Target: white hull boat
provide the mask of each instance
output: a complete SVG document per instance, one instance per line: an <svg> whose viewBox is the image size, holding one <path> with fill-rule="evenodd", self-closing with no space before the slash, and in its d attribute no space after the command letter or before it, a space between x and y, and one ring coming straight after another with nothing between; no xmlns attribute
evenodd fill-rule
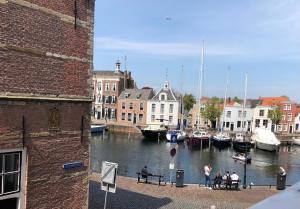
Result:
<svg viewBox="0 0 300 209"><path fill-rule="evenodd" d="M237 161L240 161L245 162L246 160L246 163L251 163L251 156L249 155L248 154L246 158L246 155L242 153L243 154L236 154L232 155L232 158Z"/></svg>
<svg viewBox="0 0 300 209"><path fill-rule="evenodd" d="M171 140L171 138L172 134L176 134L177 136L177 142L181 142L184 141L187 136L186 132L185 131L177 130L171 130L173 131L168 131L166 135L167 141L170 142Z"/></svg>
<svg viewBox="0 0 300 209"><path fill-rule="evenodd" d="M294 138L293 140L293 144L298 145L300 146L300 138Z"/></svg>
<svg viewBox="0 0 300 209"><path fill-rule="evenodd" d="M281 143L277 138L274 133L268 130L262 129L256 129L252 137L256 144L256 147L259 149L270 151L278 151Z"/></svg>

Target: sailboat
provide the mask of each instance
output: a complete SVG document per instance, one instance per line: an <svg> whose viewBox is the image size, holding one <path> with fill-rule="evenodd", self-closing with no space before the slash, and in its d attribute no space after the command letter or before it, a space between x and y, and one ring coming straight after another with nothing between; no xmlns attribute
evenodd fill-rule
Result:
<svg viewBox="0 0 300 209"><path fill-rule="evenodd" d="M228 82L229 82L228 75L227 76L227 80L225 92L225 95L223 107L223 121L221 131L222 132L218 133L212 138L213 144L219 147L222 147L230 145L231 141L231 139L228 133L224 132L225 117L226 105L227 98Z"/></svg>
<svg viewBox="0 0 300 209"><path fill-rule="evenodd" d="M167 132L166 137L168 142L170 142L171 141L172 135L176 135L177 141L177 142L181 142L185 140L187 136L186 132L183 129L183 121L184 109L183 96L181 96L181 112L182 116L180 122L180 129L178 130L171 130ZM183 77L182 79L183 73L183 65L182 68L181 75L182 73L181 79L182 77L181 82L181 92L183 92L182 87L183 89Z"/></svg>
<svg viewBox="0 0 300 209"><path fill-rule="evenodd" d="M242 116L243 114L242 121L242 132L236 134L235 139L234 137L232 144L233 142L233 148L238 151L241 152L247 152L250 150L251 146L252 145L250 141L250 137L247 137L245 131L244 132L245 126L245 115L244 113L246 105L247 91L247 86L248 78L246 73L245 82L245 86L244 99L242 111Z"/></svg>
<svg viewBox="0 0 300 209"><path fill-rule="evenodd" d="M210 135L205 131L204 130L200 130L201 109L201 105L202 89L203 78L204 60L204 42L203 40L202 55L202 59L200 73L200 79L199 104L199 111L198 118L197 129L194 131L192 133L189 137L188 142L188 144L194 147L198 147L205 146L209 144Z"/></svg>

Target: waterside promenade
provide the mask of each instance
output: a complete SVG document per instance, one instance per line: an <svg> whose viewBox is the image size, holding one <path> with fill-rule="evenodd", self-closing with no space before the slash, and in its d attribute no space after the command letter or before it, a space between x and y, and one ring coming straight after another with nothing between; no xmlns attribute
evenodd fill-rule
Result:
<svg viewBox="0 0 300 209"><path fill-rule="evenodd" d="M146 184L142 183L138 184L135 178L119 176L117 178L117 192L114 194L109 193L108 196L107 209L156 209L160 208L167 209L180 209L184 208L191 209L205 208L209 209L212 205L216 205L216 209L238 209L247 208L256 203L278 192L274 187L270 189L267 187L256 187L249 189L237 191L215 190L210 190L203 187L199 187L198 185L189 185L182 188L177 188L169 185L163 186L159 186L151 184ZM96 173L92 173L90 177L89 186L89 208L94 209L103 208L104 202L105 192L100 190L100 174Z"/></svg>

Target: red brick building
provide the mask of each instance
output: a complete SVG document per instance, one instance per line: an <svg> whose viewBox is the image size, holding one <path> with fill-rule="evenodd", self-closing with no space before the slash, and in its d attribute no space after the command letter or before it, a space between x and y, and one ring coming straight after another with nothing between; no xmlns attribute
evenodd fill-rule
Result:
<svg viewBox="0 0 300 209"><path fill-rule="evenodd" d="M96 71L93 72L93 85L94 89L93 94L94 100L93 105L94 115L95 122L99 123L114 124L117 120L117 98L125 88L126 89L134 88L134 81L131 76L131 72L126 70L124 71L121 70L121 63L116 61L115 71L110 70L106 70Z"/></svg>
<svg viewBox="0 0 300 209"><path fill-rule="evenodd" d="M147 125L147 101L153 97L154 95L153 89L149 88L145 89L128 89L124 90L118 98L118 101L117 106L118 112L117 121L118 125L130 125L128 126L136 125L142 127L148 126Z"/></svg>
<svg viewBox="0 0 300 209"><path fill-rule="evenodd" d="M0 159L0 208L14 209L24 208L29 209L33 208L44 209L57 208L66 209L87 208L89 157L90 117L92 97L91 84L91 75L93 55L93 34L94 0L62 0L58 1L28 0L0 0Z"/></svg>

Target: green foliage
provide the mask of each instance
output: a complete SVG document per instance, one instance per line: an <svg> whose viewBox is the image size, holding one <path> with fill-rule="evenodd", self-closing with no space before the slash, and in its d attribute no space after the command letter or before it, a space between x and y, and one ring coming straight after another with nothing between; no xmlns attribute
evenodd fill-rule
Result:
<svg viewBox="0 0 300 209"><path fill-rule="evenodd" d="M236 96L233 98L233 101L238 103L241 104L242 104L242 101L244 101Z"/></svg>
<svg viewBox="0 0 300 209"><path fill-rule="evenodd" d="M188 111L190 111L190 108L191 110L193 106L196 102L196 101L195 97L191 94L185 94L183 98L184 109Z"/></svg>
<svg viewBox="0 0 300 209"><path fill-rule="evenodd" d="M273 124L278 125L282 119L283 113L282 114L281 109L279 105L278 107L277 107L273 110L269 110L268 114L268 118L272 121Z"/></svg>
<svg viewBox="0 0 300 209"><path fill-rule="evenodd" d="M220 117L222 113L221 109L217 106L216 105L215 103L209 103L211 104L207 104L204 109L201 113L202 117L207 120L208 120L212 123L216 121Z"/></svg>
<svg viewBox="0 0 300 209"><path fill-rule="evenodd" d="M211 102L215 104L220 104L224 102L224 100L225 99L221 98L215 96L211 98Z"/></svg>

